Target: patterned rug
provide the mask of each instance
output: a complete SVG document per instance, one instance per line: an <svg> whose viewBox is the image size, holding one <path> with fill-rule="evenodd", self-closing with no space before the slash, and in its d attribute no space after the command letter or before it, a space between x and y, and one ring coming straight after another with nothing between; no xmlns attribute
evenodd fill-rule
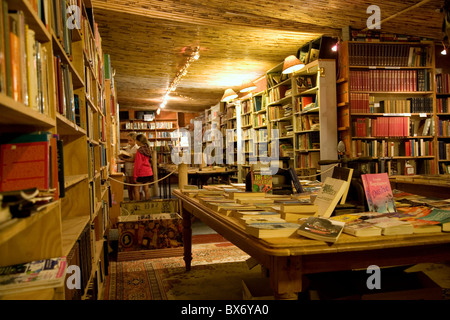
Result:
<svg viewBox="0 0 450 320"><path fill-rule="evenodd" d="M110 271L105 290L105 300L242 300L242 280L249 277L253 278L262 274L259 266L249 270L245 261L249 258L247 254L229 242L204 243L212 240L213 238L206 236L193 238L191 271L186 271L183 257L174 257L118 262L110 261Z"/></svg>

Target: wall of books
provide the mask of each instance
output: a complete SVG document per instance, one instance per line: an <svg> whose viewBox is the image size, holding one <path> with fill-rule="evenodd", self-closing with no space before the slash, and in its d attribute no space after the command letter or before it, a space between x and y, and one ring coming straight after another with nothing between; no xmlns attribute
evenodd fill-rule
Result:
<svg viewBox="0 0 450 320"><path fill-rule="evenodd" d="M109 226L109 156L113 153L111 125L115 110L111 90L111 83L110 64L104 64L105 57L101 47L101 40L90 2L77 1L51 0L43 2L35 0L2 0L0 8L0 22L2 26L0 39L0 81L0 111L2 115L0 132L1 154L1 179L0 190L3 206L0 222L0 266L7 266L45 259L62 270L71 264L80 267L81 289L71 289L65 285L66 278L60 276L48 281L36 282L32 290L26 283L1 292L2 298L14 297L20 299L30 295L35 299L95 299L101 295L108 266L105 236ZM66 19L69 5L77 6L80 13L79 19ZM20 199L22 205L16 206L9 199ZM106 83L109 91L106 99L105 91ZM4 197L8 193L12 198Z"/></svg>

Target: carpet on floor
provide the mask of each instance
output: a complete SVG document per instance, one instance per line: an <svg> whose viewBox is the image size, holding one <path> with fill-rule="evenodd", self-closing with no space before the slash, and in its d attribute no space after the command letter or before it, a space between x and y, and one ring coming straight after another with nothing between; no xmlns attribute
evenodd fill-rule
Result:
<svg viewBox="0 0 450 320"><path fill-rule="evenodd" d="M110 273L107 279L104 300L242 300L242 279L261 276L261 267L259 266L249 269L246 261L250 256L218 235L198 235L193 237L191 271L186 271L183 257L172 257L118 262L110 261Z"/></svg>

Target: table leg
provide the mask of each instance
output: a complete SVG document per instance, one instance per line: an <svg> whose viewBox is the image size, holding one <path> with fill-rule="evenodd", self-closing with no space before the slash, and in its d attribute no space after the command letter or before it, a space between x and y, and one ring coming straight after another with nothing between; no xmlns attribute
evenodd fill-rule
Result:
<svg viewBox="0 0 450 320"><path fill-rule="evenodd" d="M184 259L185 263L186 271L190 271L191 267L192 255L192 235L191 220L192 216L191 213L182 207L182 201L180 201L180 206L182 214L183 222L183 237L184 255Z"/></svg>
<svg viewBox="0 0 450 320"><path fill-rule="evenodd" d="M302 285L301 258L300 256L292 256L290 257L273 257L269 271L270 282L274 293L275 299L280 300L298 300L298 293L302 291Z"/></svg>

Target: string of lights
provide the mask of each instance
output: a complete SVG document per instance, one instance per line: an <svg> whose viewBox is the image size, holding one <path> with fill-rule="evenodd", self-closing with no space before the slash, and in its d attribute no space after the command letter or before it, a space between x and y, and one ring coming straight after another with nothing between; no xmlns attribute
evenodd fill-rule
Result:
<svg viewBox="0 0 450 320"><path fill-rule="evenodd" d="M168 87L168 88L165 94L162 102L157 110L157 114L161 113L160 112L160 109L164 108L167 103L167 101L171 92L175 91L178 85L181 80L187 73L190 66L194 61L198 60L200 56L199 51L200 47L196 47L189 58L184 66L178 72L173 80Z"/></svg>

